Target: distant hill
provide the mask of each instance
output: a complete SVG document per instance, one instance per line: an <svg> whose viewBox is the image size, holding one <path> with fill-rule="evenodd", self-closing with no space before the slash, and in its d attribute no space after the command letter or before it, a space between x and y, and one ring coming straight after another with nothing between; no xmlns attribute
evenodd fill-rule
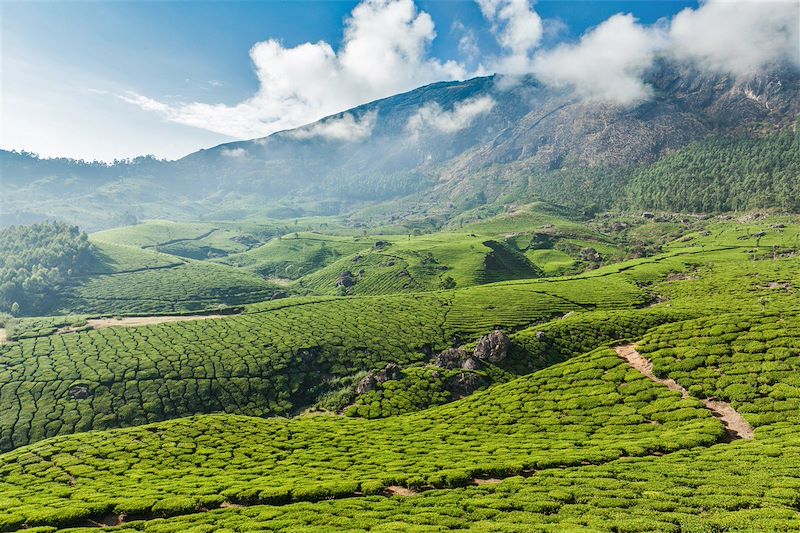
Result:
<svg viewBox="0 0 800 533"><path fill-rule="evenodd" d="M704 74L663 64L649 75L655 98L632 108L582 101L565 92L553 90L527 78L512 81L494 76L434 84L357 107L312 124L259 139L225 144L196 152L174 162L144 158L108 165L67 160L42 160L29 153L0 152L4 186L8 191L0 223L26 222L46 214L83 223L89 230L128 223L137 218L236 219L254 215L287 216L341 213L387 201L386 210L397 216L441 210L444 205L456 213L484 203L542 198L559 203L592 203L602 207L623 203L637 207L688 210L722 210L774 206L795 210L798 136L796 125L800 111L800 72L785 70L746 79ZM653 180L670 179L676 171L682 175L680 200L666 202L647 194ZM717 196L740 195L742 179L769 192L737 199L696 199L713 182ZM764 163L756 169L749 161L754 154Z"/></svg>

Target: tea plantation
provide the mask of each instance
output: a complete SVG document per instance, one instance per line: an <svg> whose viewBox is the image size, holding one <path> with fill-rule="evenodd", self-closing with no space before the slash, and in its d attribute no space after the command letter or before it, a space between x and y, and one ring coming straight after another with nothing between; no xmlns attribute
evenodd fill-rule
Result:
<svg viewBox="0 0 800 533"><path fill-rule="evenodd" d="M57 297L51 300L50 313L119 314L143 314L184 312L202 310L224 305L236 305L269 299L277 294L285 296L286 290L253 274L226 266L185 259L125 245L96 242L93 262L85 275L75 277L58 290Z"/></svg>
<svg viewBox="0 0 800 533"><path fill-rule="evenodd" d="M367 531L586 531L643 532L800 531L800 264L794 243L800 227L792 218L767 216L737 220L630 222L617 241L604 242L595 230L560 213L521 210L482 220L454 221L453 233L412 236L325 236L326 257L321 260L313 232L277 239L213 262L188 260L122 244L99 243L114 259L91 276L126 297L107 303L114 313L152 313L147 290L179 311L212 307L225 295L227 303L246 304L241 314L221 318L85 331L84 316L18 321L19 339L0 347L0 531L91 531L100 526L124 532ZM663 252L604 265L602 260L576 276L550 277L529 258L532 251L549 250L570 257L566 243L594 243L595 252L610 256L648 234ZM482 360L477 367L437 367L437 353L454 349L471 355L481 337L498 329L508 333L509 348L501 360ZM281 277L303 263L292 289L318 294L270 300L276 287L253 273ZM740 439L706 405L718 401L742 415L755 432ZM631 344L652 366L652 374L641 372L610 348ZM345 292L337 289L341 265L363 265L364 273ZM504 282L478 275L486 261L501 251L514 259L494 264ZM360 384L392 363L399 373L364 391ZM540 248L542 224L558 231L559 248ZM495 238L530 219L533 231ZM207 228L186 226L172 238L179 241ZM445 274L453 279L456 288L435 290ZM165 243L161 228L142 246ZM229 272L242 292L223 290ZM467 393L451 385L466 381L473 385ZM297 264L279 259L290 256L297 245ZM181 269L199 277L179 281ZM672 379L677 391L658 381Z"/></svg>
<svg viewBox="0 0 800 533"><path fill-rule="evenodd" d="M473 476L511 476L530 470L612 461L622 456L640 456L711 444L720 438L723 426L695 400L687 400L655 384L628 367L611 350L601 350L480 393L452 404L413 414L372 421L323 417L263 420L236 416L206 416L104 433L88 433L52 440L3 455L1 465L3 494L7 497L6 523L53 524L110 512L174 514L176 502L189 501L194 505L217 505L225 500L276 503L293 500L314 500L361 491L378 493L391 484L413 487L466 485Z"/></svg>

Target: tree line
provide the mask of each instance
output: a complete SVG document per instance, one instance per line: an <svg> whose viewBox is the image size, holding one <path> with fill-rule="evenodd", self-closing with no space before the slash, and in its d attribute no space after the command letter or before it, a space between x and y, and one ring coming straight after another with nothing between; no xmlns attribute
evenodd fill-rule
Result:
<svg viewBox="0 0 800 533"><path fill-rule="evenodd" d="M89 241L87 234L77 227L58 222L45 222L24 226L13 226L0 230L0 311L8 312L14 315L31 315L46 309L49 299L53 297L57 289L69 279L86 271L93 260L92 245Z"/></svg>

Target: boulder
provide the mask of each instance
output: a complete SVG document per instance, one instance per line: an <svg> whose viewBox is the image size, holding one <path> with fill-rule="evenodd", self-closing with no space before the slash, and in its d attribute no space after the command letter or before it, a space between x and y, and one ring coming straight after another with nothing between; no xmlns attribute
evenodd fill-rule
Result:
<svg viewBox="0 0 800 533"><path fill-rule="evenodd" d="M585 261L597 262L601 261L601 255L593 248L589 247L581 250L579 254L580 258Z"/></svg>
<svg viewBox="0 0 800 533"><path fill-rule="evenodd" d="M456 399L467 396L484 386L486 383L485 379L480 375L469 372L463 372L450 377L444 384L446 390L450 392Z"/></svg>
<svg viewBox="0 0 800 533"><path fill-rule="evenodd" d="M461 368L463 363L467 360L468 356L464 349L458 348L451 348L432 356L431 364L438 367L446 369L452 369Z"/></svg>
<svg viewBox="0 0 800 533"><path fill-rule="evenodd" d="M398 380L404 377L404 375L400 367L394 363L388 363L385 368L379 371L372 371L359 382L356 387L355 392L360 395L373 390L381 383L392 380Z"/></svg>
<svg viewBox="0 0 800 533"><path fill-rule="evenodd" d="M473 354L478 360L485 361L492 363L497 363L502 361L506 358L511 347L511 342L509 337L501 330L495 330L495 331L480 338L474 350Z"/></svg>
<svg viewBox="0 0 800 533"><path fill-rule="evenodd" d="M467 370L476 370L480 369L481 365L479 360L473 357L469 357L461 363L461 368Z"/></svg>
<svg viewBox="0 0 800 533"><path fill-rule="evenodd" d="M92 394L92 392L88 385L83 384L79 384L71 387L67 392L70 398L76 400L81 400L89 398Z"/></svg>
<svg viewBox="0 0 800 533"><path fill-rule="evenodd" d="M355 285L356 281L353 276L353 275L350 271L346 271L339 276L336 283L336 287L345 287L347 288Z"/></svg>

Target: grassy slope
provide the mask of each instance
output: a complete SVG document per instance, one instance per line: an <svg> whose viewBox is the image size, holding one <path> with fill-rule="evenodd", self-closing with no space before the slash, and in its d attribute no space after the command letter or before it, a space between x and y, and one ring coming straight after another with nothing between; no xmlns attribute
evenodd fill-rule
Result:
<svg viewBox="0 0 800 533"><path fill-rule="evenodd" d="M265 277L296 279L324 267L344 255L349 255L372 246L376 239L341 237L311 233L299 233L286 235L245 252L234 254L217 260L218 262L241 268Z"/></svg>
<svg viewBox="0 0 800 533"><path fill-rule="evenodd" d="M199 505L214 507L223 499L313 500L351 489L366 465L352 458L364 450L380 475L374 484L360 479L362 489L369 491L389 483L455 485L465 482L457 467L466 459L471 474L512 475L536 461L538 473L528 479L512 478L498 485L428 492L417 498L364 498L223 510L167 520L136 523L120 531L179 532L191 527L253 531L277 528L364 530L408 530L445 528L457 530L542 531L588 530L599 531L784 531L800 529L797 490L800 485L800 418L796 417L799 408L800 332L796 294L782 290L763 308L761 281L748 273L800 283L800 267L796 259L717 263L709 270L697 272L699 278L664 282L659 286L672 295L670 306L714 314L657 327L645 335L639 349L654 360L656 373L674 378L700 397L711 395L731 402L757 429L755 440L688 449L661 456L635 458L642 440L653 429L637 430L631 418L621 425L609 424L607 407L617 416L626 415L611 403L592 412L593 399L617 397L602 388L616 383L624 405L632 406L644 400L646 411L664 401L639 397L630 402L620 388L642 385L665 394L665 389L643 380L639 374L626 368L623 376L611 377L620 361L602 350L490 389L444 407L373 422L368 439L380 443L392 427L403 427L404 435L392 438L393 445L382 451L356 445L359 432L340 420L326 417L279 424L319 424L329 443L321 452L311 447L312 472L297 455L280 455L293 465L287 472L304 475L302 484L281 476L282 469L271 468L264 478L253 478L242 493L226 473L201 478L204 487L230 483L219 495L199 489L185 500L165 499L155 513L168 514L171 503L185 503L184 513ZM607 462L605 452L587 462L565 470L541 460L544 449L556 450L557 461L576 460L591 448L581 448L577 455L566 443L575 430L595 419L600 425L593 436L579 440L590 447L600 432L625 449L627 457ZM110 479L108 470L92 473L110 461L96 459L91 445L61 459L86 478L87 486ZM72 498L60 512L55 501L41 508L40 520L110 508L110 501L86 496L84 503ZM91 434L49 441L14 453L29 453L27 460L13 460L14 469L33 468L43 464L35 449L94 438ZM524 444L510 442L531 420L556 422L557 433L525 430L525 440L537 447L533 455L524 455ZM552 327L580 333L581 314L565 319L576 323L537 328L548 333L543 339L530 332L527 349L537 352L530 344L558 338ZM437 460L429 452L445 453L447 470L434 478L416 475ZM677 419L655 426L662 430L700 422L694 412L682 422ZM489 467L493 460L502 463L521 450L524 458L510 469ZM392 475L392 456L401 449L403 469L399 479ZM52 497L47 488L20 501L43 502ZM180 482L166 477L163 483L175 493L188 489ZM718 314L735 295L738 300L737 313ZM466 435L475 435L479 442L462 449L456 444ZM21 487L38 486L39 477L18 478ZM399 444L407 439L425 453L413 454ZM169 423L157 426L154 439L174 428ZM708 292L720 282L730 287L729 292ZM307 483L317 475L322 483L315 492ZM267 479L280 478L281 490L273 490ZM655 310L625 312L629 321L639 313L655 314ZM232 428L238 444L247 430ZM459 417L476 420L460 430ZM445 424L436 425L437 413L447 413ZM571 416L558 411L566 406L578 408ZM598 313L587 315L599 326L604 322ZM492 431L480 431L480 420L487 420ZM459 436L455 441L439 432L452 430ZM63 457L48 449L44 464L53 463L46 457ZM291 433L303 443L306 434L301 430ZM683 431L682 437L699 436L696 430ZM119 511L129 504L119 496ZM338 449L339 434L347 444ZM208 433L220 439L216 427ZM189 458L185 451L169 453ZM195 435L201 444L208 437ZM186 484L196 488L193 477ZM274 445L282 439L266 439ZM426 438L436 443L426 447Z"/></svg>
<svg viewBox="0 0 800 533"><path fill-rule="evenodd" d="M713 395L730 400L757 428L756 440L650 458L617 460L601 466L551 470L546 467L585 459L591 449L602 462L612 460L621 441L632 445L624 453L640 456L639 425L621 424L619 438L604 439L605 428L582 434L586 440L570 441L570 430L593 425L580 401L587 401L620 378L599 374L602 384L558 385L600 370L573 366L591 362L604 368L605 352L567 362L434 410L375 421L328 418L275 421L230 418L200 417L187 426L180 421L160 423L130 442L144 427L60 437L2 455L7 473L6 528L25 520L62 523L118 508L168 514L239 499L270 501L315 499L378 489L388 483L456 485L466 482L461 457L488 468L468 472L508 476L531 464L545 470L526 481L512 480L495 487L461 489L432 493L421 499L363 499L222 511L133 526L150 531L182 531L192 527L244 531L275 527L359 527L378 518L389 531L417 526L561 531L571 525L618 531L739 530L763 531L800 527L797 509L797 467L800 451L796 417L798 357L797 288L800 284L800 262L795 258L749 260L751 242L712 232L698 249L678 243L671 255L610 266L567 280L515 281L455 291L379 298L311 299L252 305L249 315L217 321L207 337L198 327L118 331L99 345L97 334L80 334L62 347L55 336L3 348L2 357L12 354L10 371L0 382L21 383L20 389L0 391L0 403L21 400L12 436L41 409L51 421L78 420L83 430L93 426L95 411L112 412L114 393L142 407L133 424L161 416L166 405L178 406L183 399L170 390L186 391L187 397L216 397L223 406L254 395L241 389L277 365L295 368L309 356L325 363L323 372L336 374L346 361L379 368L386 360L419 361L428 350L449 344L451 335L467 341L496 326L518 328L569 310L582 312L562 321L515 334L515 363L546 365L611 340L638 335L665 319L657 309L670 308L668 323L699 315L701 319L662 326L647 334L641 350L654 359L657 372L675 378L698 396ZM149 396L132 388L118 388L101 399L49 402L47 397L64 397L67 376L95 374L100 385L141 377L140 370L151 374L144 381ZM496 447L523 420L551 420L559 405L579 407L574 417L555 416L557 431ZM124 354L148 345L154 337L182 338L180 352L132 368ZM231 355L249 347L244 332L270 341L260 348L276 348L275 331L285 332L282 344L291 356L259 366L262 354L239 362ZM670 300L649 311L627 311L608 329L603 314L586 311L628 307L644 298L636 284L653 284L652 289ZM129 446L139 454L151 494L119 481L130 460ZM434 439L424 451L401 456L402 477L373 478L370 472L393 473L395 446L408 436L412 452L420 439ZM470 426L446 433L465 405L464 420L486 420L493 430ZM303 389L299 374L276 374L269 381ZM442 412L447 422L419 436L415 431L437 415ZM682 432L687 446L706 442L702 429ZM146 468L175 460L175 478ZM60 380L55 390L41 390L34 375ZM218 379L214 372L230 372L238 362L241 381ZM773 236L761 237L761 246L792 232L776 227ZM285 426L291 441L259 428ZM640 375L627 370L617 385L633 382L642 382ZM129 491L95 490L93 482L109 488L121 482ZM307 443L315 453L306 457L292 443ZM79 353L100 354L71 368ZM359 445L360 428L371 427L367 444ZM285 460L287 465L260 472L258 462L276 465ZM663 281L666 272L686 270L689 274ZM532 455L514 456L531 439ZM686 419L691 424L713 418L693 414ZM204 351L195 352L208 339L221 339ZM180 389L206 379L207 388ZM496 459L509 462L499 470L489 464ZM111 442L105 452L92 438ZM436 328L420 331L413 319ZM194 476L195 466L214 475ZM212 443L201 451L189 442ZM433 470L447 469L443 477L431 477ZM744 248L710 250L718 244ZM397 349L406 349L406 359L396 357ZM259 449L247 452L251 437ZM247 484L238 474L254 475ZM241 456L229 447L243 445ZM309 345L322 338L331 344ZM551 384L553 396L542 396Z"/></svg>
<svg viewBox="0 0 800 533"><path fill-rule="evenodd" d="M628 368L611 350L601 350L472 396L460 402L414 414L373 421L318 417L289 420L267 420L212 416L185 419L157 425L57 439L4 455L0 467L4 482L0 486L8 504L1 514L13 513L29 523L51 523L85 514L97 516L112 510L142 512L145 501L157 509L166 508L175 496L184 496L209 506L222 501L267 498L320 499L329 494L349 494L364 487L375 492L389 485L424 486L460 485L475 475L512 475L528 468L545 469L587 462L602 463L625 456L637 456L714 443L724 434L722 426L696 400L684 400Z"/></svg>
<svg viewBox="0 0 800 533"><path fill-rule="evenodd" d="M268 299L277 292L284 290L255 275L226 266L186 260L165 254L124 245L96 242L97 263L90 274L72 280L70 284L60 289L59 298L53 302L52 312L94 314L145 314L195 311L223 305L238 305Z"/></svg>
<svg viewBox="0 0 800 533"><path fill-rule="evenodd" d="M527 479L516 477L495 485L426 492L416 497L396 497L388 499L378 496L277 506L263 505L246 508L219 510L170 519L139 522L110 530L119 532L176 533L190 531L360 531L383 532L405 531L546 532L639 532L668 533L728 531L758 533L777 531L796 531L800 526L797 497L800 480L800 435L796 426L776 425L760 432L756 440L687 450L662 456L620 459L603 465L544 470ZM74 533L87 533L93 529L74 529Z"/></svg>
<svg viewBox="0 0 800 533"><path fill-rule="evenodd" d="M0 446L6 449L49 436L81 430L129 425L203 412L224 411L256 415L285 414L298 406L309 405L317 395L330 389L335 380L361 370L380 367L390 361L406 364L426 359L434 351L448 347L455 337L470 340L497 327L518 328L578 309L630 307L644 303L648 297L624 275L615 275L598 284L590 278L549 282L520 282L421 295L311 300L290 300L252 306L246 315L226 319L82 333L27 340L2 348L2 357L7 363L0 370L0 418ZM88 384L93 396L77 403L69 397L68 390L76 384Z"/></svg>

